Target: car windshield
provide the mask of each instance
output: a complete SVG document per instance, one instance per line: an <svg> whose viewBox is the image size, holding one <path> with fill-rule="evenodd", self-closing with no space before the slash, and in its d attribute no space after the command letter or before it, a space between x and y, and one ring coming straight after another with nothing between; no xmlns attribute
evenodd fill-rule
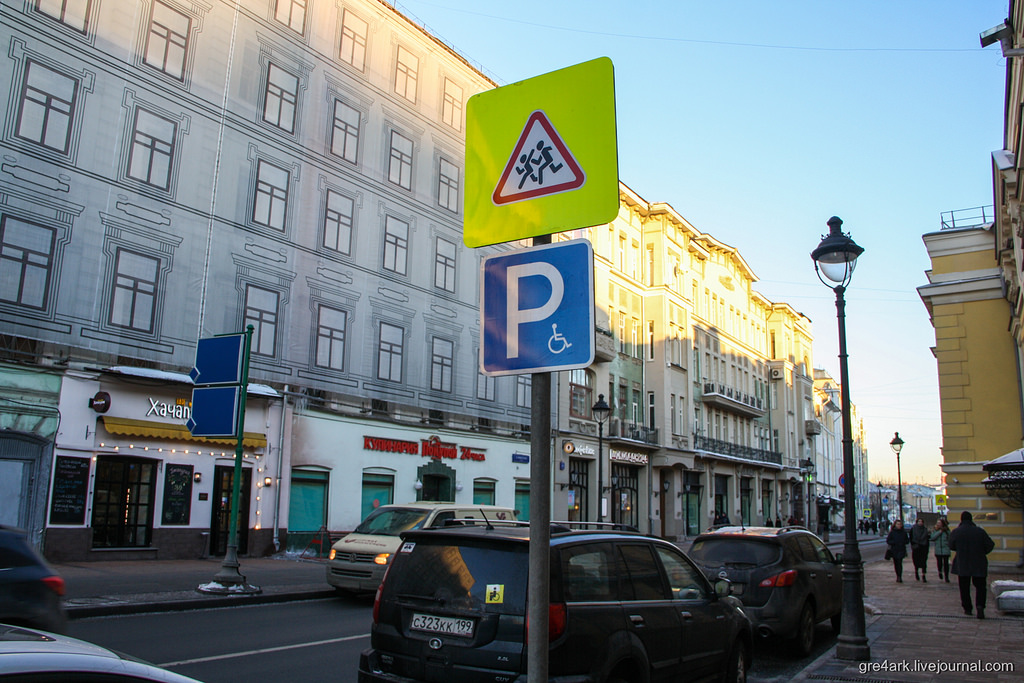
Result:
<svg viewBox="0 0 1024 683"><path fill-rule="evenodd" d="M358 534L396 536L405 531L419 528L423 525L429 514L428 510L409 508L377 508L353 531Z"/></svg>
<svg viewBox="0 0 1024 683"><path fill-rule="evenodd" d="M744 564L759 566L766 566L778 562L781 556L781 547L775 544L746 539L730 538L708 538L696 541L688 553L695 562L705 565Z"/></svg>
<svg viewBox="0 0 1024 683"><path fill-rule="evenodd" d="M525 615L528 568L528 546L524 544L451 544L439 539L437 543L417 539L411 553L399 553L399 561L388 575L389 590L401 600L426 600L449 608L519 615Z"/></svg>

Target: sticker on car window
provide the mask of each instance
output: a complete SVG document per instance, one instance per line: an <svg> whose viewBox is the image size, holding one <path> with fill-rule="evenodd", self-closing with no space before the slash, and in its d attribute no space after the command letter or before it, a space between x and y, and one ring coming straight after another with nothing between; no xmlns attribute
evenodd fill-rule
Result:
<svg viewBox="0 0 1024 683"><path fill-rule="evenodd" d="M415 546L415 542L404 542L400 549L400 553L411 553Z"/></svg>
<svg viewBox="0 0 1024 683"><path fill-rule="evenodd" d="M486 589L486 604L502 604L504 601L504 584L487 584Z"/></svg>

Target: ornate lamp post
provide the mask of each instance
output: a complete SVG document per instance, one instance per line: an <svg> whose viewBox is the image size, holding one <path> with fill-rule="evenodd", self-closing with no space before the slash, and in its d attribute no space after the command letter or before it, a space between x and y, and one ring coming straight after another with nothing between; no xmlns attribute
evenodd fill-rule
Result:
<svg viewBox="0 0 1024 683"><path fill-rule="evenodd" d="M896 455L897 463L898 492L899 520L904 521L903 497L900 464L900 455L904 442L899 436L898 432L896 432L894 438L890 443L891 448Z"/></svg>
<svg viewBox="0 0 1024 683"><path fill-rule="evenodd" d="M843 602L841 627L835 656L840 659L864 661L870 659L870 650L866 634L862 586L863 571L859 546L856 534L856 504L850 397L846 342L845 307L844 293L854 270L857 259L864 251L849 235L841 232L842 220L834 216L827 221L830 231L811 254L819 280L835 291L838 323L842 421L845 510L845 535L843 561Z"/></svg>
<svg viewBox="0 0 1024 683"><path fill-rule="evenodd" d="M592 413L594 418L598 423L598 503L597 522L603 522L603 492L604 488L603 481L603 426L611 411L611 408L605 400L603 394L599 394L598 400L592 407Z"/></svg>

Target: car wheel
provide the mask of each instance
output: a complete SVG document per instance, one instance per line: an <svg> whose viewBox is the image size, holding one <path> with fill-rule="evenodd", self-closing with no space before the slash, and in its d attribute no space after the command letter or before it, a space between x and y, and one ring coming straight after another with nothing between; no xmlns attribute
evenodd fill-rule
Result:
<svg viewBox="0 0 1024 683"><path fill-rule="evenodd" d="M729 655L727 666L722 679L723 683L746 683L747 679L747 644L741 639L737 639Z"/></svg>
<svg viewBox="0 0 1024 683"><path fill-rule="evenodd" d="M809 655L813 647L814 640L815 624L814 611L811 603L805 603L800 615L797 626L797 632L794 637L792 643L795 653L801 657L805 657Z"/></svg>
<svg viewBox="0 0 1024 683"><path fill-rule="evenodd" d="M842 613L840 612L831 617L830 623L832 629L834 633L838 635L841 629L841 621Z"/></svg>

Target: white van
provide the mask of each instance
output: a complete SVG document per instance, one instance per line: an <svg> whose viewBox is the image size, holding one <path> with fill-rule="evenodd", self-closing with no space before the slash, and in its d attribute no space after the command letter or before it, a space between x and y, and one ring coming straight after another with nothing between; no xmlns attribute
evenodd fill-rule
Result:
<svg viewBox="0 0 1024 683"><path fill-rule="evenodd" d="M336 589L350 592L375 591L381 582L391 558L398 549L401 541L399 534L410 529L433 528L442 527L451 520L478 520L482 524L489 520L517 520L516 510L507 507L446 502L415 502L406 504L392 504L380 506L366 517L354 531L332 545L326 570L326 581Z"/></svg>

